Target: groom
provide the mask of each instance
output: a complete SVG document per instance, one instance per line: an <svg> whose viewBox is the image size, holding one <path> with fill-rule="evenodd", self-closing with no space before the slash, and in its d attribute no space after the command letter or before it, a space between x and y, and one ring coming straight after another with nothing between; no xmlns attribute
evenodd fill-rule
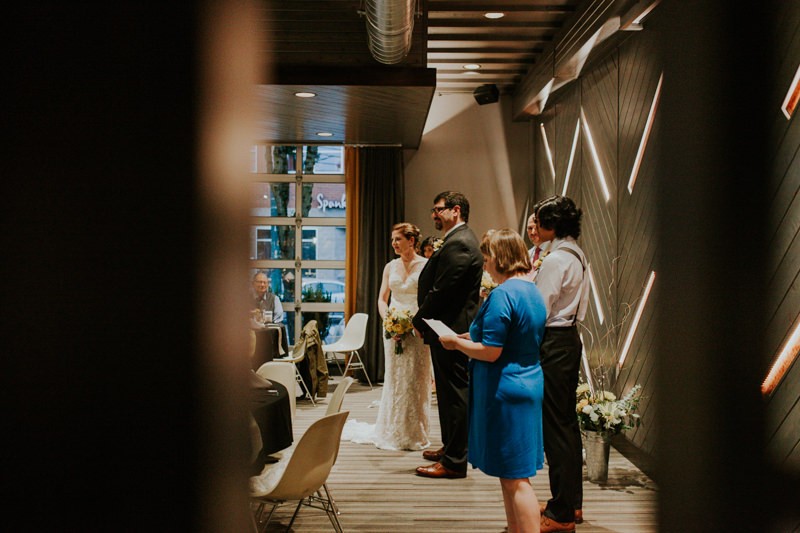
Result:
<svg viewBox="0 0 800 533"><path fill-rule="evenodd" d="M417 475L436 478L461 478L466 477L468 429L468 385L467 356L459 351L448 351L442 347L435 332L424 322L423 318L440 320L458 334L467 332L471 322L477 312L483 259L476 236L466 224L469 217L469 202L462 193L447 191L436 196L431 213L436 229L445 232L443 244L432 255L420 274L418 284L418 299L419 309L413 319L414 327L430 347L432 357L443 446L440 450L423 452L423 458L434 461L433 465L417 467Z"/></svg>

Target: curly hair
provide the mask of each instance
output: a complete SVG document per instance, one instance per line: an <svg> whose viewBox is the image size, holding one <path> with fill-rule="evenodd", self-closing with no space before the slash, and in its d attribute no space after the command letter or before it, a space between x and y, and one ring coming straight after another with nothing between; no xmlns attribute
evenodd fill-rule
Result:
<svg viewBox="0 0 800 533"><path fill-rule="evenodd" d="M556 195L537 203L536 218L541 227L548 230L554 230L557 238L572 237L576 239L581 235L581 226L582 210L578 208L572 199L565 196Z"/></svg>
<svg viewBox="0 0 800 533"><path fill-rule="evenodd" d="M413 237L414 243L414 249L419 251L420 243L420 231L418 227L410 223L404 222L395 224L392 228L392 232L399 231L406 239L411 240Z"/></svg>

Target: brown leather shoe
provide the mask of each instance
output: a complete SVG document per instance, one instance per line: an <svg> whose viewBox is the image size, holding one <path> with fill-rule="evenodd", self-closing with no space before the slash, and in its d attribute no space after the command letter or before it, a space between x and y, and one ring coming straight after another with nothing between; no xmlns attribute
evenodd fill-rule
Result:
<svg viewBox="0 0 800 533"><path fill-rule="evenodd" d="M582 509L576 509L575 512L575 524L579 524L583 523L583 516ZM547 503L540 503L539 506L540 514L543 514L546 509L547 505Z"/></svg>
<svg viewBox="0 0 800 533"><path fill-rule="evenodd" d="M416 474L423 477L440 478L466 478L466 472L460 472L448 469L438 462L437 462L429 466L421 466L416 469Z"/></svg>
<svg viewBox="0 0 800 533"><path fill-rule="evenodd" d="M423 458L430 461L436 462L440 461L444 454L444 448L441 448L437 450L424 450L422 454Z"/></svg>
<svg viewBox="0 0 800 533"><path fill-rule="evenodd" d="M575 522L568 522L564 523L555 521L542 513L540 523L540 533L575 533Z"/></svg>

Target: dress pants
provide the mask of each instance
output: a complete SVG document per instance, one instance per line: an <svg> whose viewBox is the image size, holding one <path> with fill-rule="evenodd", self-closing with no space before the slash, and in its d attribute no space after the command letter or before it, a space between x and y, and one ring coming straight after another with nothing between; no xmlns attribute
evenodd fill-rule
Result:
<svg viewBox="0 0 800 533"><path fill-rule="evenodd" d="M444 450L444 454L440 462L448 469L459 472L467 472L467 452L469 416L468 411L468 357L461 352L446 350L438 343L430 346L433 364L438 409Z"/></svg>
<svg viewBox="0 0 800 533"><path fill-rule="evenodd" d="M545 453L548 462L550 486L552 496L547 505L547 514L558 522L574 522L574 510L582 507L582 447L579 427L576 414L576 393L582 350L582 346L576 326L557 328L546 328L541 347L541 364L544 375L543 431Z"/></svg>

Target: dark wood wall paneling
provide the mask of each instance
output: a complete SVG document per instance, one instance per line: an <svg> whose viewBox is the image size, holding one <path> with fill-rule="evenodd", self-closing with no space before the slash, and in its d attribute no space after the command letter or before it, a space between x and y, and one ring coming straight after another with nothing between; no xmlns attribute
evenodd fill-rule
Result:
<svg viewBox="0 0 800 533"><path fill-rule="evenodd" d="M598 183L594 164L583 128L581 133L567 193L585 212L581 244L590 259L605 318L601 325L594 300L585 324L592 335L583 334L593 369L603 356L603 362L615 361L621 350L637 306L654 265L656 212L658 208L654 179L658 138L658 111L632 194L626 190L661 74L653 37L645 31L626 41L582 76L579 82L563 89L533 125L535 140L535 200L562 192L577 119L582 108L589 125L612 197L606 202ZM769 323L765 336L765 358L772 362L800 317L800 122L796 116L787 122L779 108L800 61L800 6L785 2L776 30L777 83L769 97L775 102L773 172L768 184L771 203L767 238L771 255L765 266L768 270ZM655 407L652 348L655 336L654 302L658 297L658 277L613 390L623 393L639 382L645 393L640 408L644 426L625 434L625 438L639 451L650 457L655 456ZM774 393L768 399L767 452L777 465L800 474L800 365L796 361ZM554 184L543 150L540 122L544 125L557 170ZM607 339L608 353L597 344L602 338ZM677 251L675 261L684 260Z"/></svg>
<svg viewBox="0 0 800 533"><path fill-rule="evenodd" d="M562 192L577 122L582 110L595 147L609 195L607 201L589 145L586 127L581 127L567 194L585 211L580 242L591 265L597 295L593 292L583 334L586 351L595 377L602 373L619 395L640 383L645 391L639 410L644 423L640 428L625 433L624 438L650 462L648 457L655 452L654 429L647 412L655 407L652 357L654 290L644 311L623 367L617 372L616 363L653 266L655 250L654 238L655 204L653 180L654 149L647 150L642 161L633 193L628 192L627 186L661 72L654 59L652 39L627 39L622 46L597 63L576 83L563 89L549 111L541 116L553 150L557 177L553 188L546 162L536 162L535 192L537 200L549 194ZM537 147L543 146L538 122L535 130ZM599 300L603 315L601 323L595 296ZM650 147L656 141L657 131L650 135ZM541 157L541 149L534 156Z"/></svg>
<svg viewBox="0 0 800 533"><path fill-rule="evenodd" d="M774 109L772 173L768 182L769 216L766 236L770 255L767 265L767 309L769 318L764 346L770 366L791 333L800 315L800 193L800 122L797 111L789 121L779 109L800 62L800 7L795 3L782 3L775 34L776 56L776 82L770 95L770 109ZM768 440L767 451L769 459L781 467L800 475L800 365L796 360L780 384L768 399L766 431Z"/></svg>
<svg viewBox="0 0 800 533"><path fill-rule="evenodd" d="M619 118L619 246L617 270L618 294L617 323L622 325L620 332L620 348L624 341L654 265L656 245L656 205L655 170L657 166L655 147L658 141L658 109L655 114L652 129L644 151L632 192L628 191L628 186L662 70L655 59L655 41L649 33L643 32L639 38L630 40L619 50L620 113ZM658 282L658 276L646 305L625 362L618 375L617 390L628 390L636 384L641 384L645 392L639 407L646 420L655 420L652 416L646 417L647 412L654 413L656 409L654 391L652 347L654 340L655 310ZM625 435L639 448L652 455L655 447L655 423L647 423Z"/></svg>

